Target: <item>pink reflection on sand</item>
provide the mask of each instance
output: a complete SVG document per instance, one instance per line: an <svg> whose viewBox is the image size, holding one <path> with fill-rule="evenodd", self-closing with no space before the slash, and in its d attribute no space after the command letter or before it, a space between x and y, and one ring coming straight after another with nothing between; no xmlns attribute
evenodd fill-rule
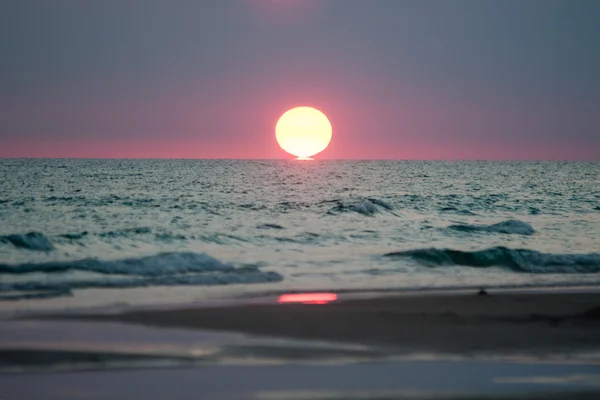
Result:
<svg viewBox="0 0 600 400"><path fill-rule="evenodd" d="M290 303L313 304L326 304L333 301L337 300L337 295L334 293L301 293L297 294L286 294L280 295L278 299L278 303Z"/></svg>

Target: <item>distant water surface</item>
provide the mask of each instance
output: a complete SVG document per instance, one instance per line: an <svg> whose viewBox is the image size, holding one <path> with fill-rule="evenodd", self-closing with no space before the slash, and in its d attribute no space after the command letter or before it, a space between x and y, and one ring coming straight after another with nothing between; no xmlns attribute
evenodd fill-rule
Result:
<svg viewBox="0 0 600 400"><path fill-rule="evenodd" d="M155 303L250 295L283 290L418 289L443 287L593 285L600 283L600 163L536 162L289 161L197 160L0 160L0 304L5 310L21 306L81 306L120 303Z"/></svg>

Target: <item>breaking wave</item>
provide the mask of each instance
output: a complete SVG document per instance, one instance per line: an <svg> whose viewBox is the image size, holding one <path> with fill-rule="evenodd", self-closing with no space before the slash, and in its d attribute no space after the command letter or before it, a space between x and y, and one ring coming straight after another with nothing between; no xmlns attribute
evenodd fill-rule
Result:
<svg viewBox="0 0 600 400"><path fill-rule="evenodd" d="M474 225L466 224L450 225L448 229L456 230L466 232L486 232L510 234L531 235L536 232L530 224L517 220L508 220L496 224L488 225Z"/></svg>
<svg viewBox="0 0 600 400"><path fill-rule="evenodd" d="M25 234L14 234L0 237L0 242L7 243L11 244L18 248L20 248L37 251L50 251L54 249L54 247L48 238L41 233L37 232L30 232Z"/></svg>
<svg viewBox="0 0 600 400"><path fill-rule="evenodd" d="M553 254L524 249L511 249L504 247L494 247L478 251L466 251L447 249L427 248L396 252L386 254L387 257L403 257L413 259L425 265L433 267L444 266L463 266L483 268L488 267L503 267L516 272L537 273L600 273L600 253L576 254Z"/></svg>
<svg viewBox="0 0 600 400"><path fill-rule="evenodd" d="M105 278L90 278L86 279L63 277L58 281L54 279L39 279L39 275L33 280L20 280L8 283L0 283L0 298L15 299L31 297L31 292L37 292L33 295L48 297L70 295L74 289L95 288L126 288L152 286L191 285L215 285L277 282L283 279L280 274L273 272L263 272L256 266L233 267L205 254L186 252L162 253L152 256L115 260L84 259L75 261L36 263L13 265L0 264L0 275L22 275L34 273L53 274L75 271L82 271L105 275Z"/></svg>
<svg viewBox="0 0 600 400"><path fill-rule="evenodd" d="M155 276L212 271L231 271L235 268L216 259L206 254L187 252L161 253L156 255L137 258L131 258L107 261L95 259L85 259L73 261L63 261L40 263L28 263L16 265L0 264L0 274L20 274L36 272L49 273L55 273L73 271L83 271L104 274Z"/></svg>
<svg viewBox="0 0 600 400"><path fill-rule="evenodd" d="M392 211L394 209L392 205L382 200L372 198L368 198L364 200L354 203L346 204L338 200L333 202L337 204L326 212L329 215L334 215L342 213L355 212L367 216L373 216L382 211L387 211L395 215Z"/></svg>

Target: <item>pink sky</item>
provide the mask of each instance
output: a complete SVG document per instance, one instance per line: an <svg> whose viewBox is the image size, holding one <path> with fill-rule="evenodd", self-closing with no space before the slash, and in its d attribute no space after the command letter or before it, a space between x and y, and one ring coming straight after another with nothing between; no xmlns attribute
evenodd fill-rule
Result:
<svg viewBox="0 0 600 400"><path fill-rule="evenodd" d="M0 54L0 157L189 158L293 158L277 146L274 129L278 118L288 109L301 105L317 107L328 116L334 129L331 145L315 158L330 159L549 159L600 160L600 53L596 37L600 37L600 2L567 2L560 0L517 2L492 1L484 2L325 0L223 0L206 2L112 1L83 2L32 0L27 2L8 0L0 16Z"/></svg>

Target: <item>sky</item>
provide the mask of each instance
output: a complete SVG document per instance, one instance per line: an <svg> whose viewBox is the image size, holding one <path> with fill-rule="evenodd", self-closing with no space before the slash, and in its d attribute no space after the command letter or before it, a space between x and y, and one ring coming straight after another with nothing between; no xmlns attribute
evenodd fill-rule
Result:
<svg viewBox="0 0 600 400"><path fill-rule="evenodd" d="M3 0L0 4L0 157L199 158L292 158L280 149L275 139L275 123L285 111L296 106L313 106L326 113L334 129L330 146L316 157L326 159L397 159L600 160L600 1L592 0L160 0Z"/></svg>

